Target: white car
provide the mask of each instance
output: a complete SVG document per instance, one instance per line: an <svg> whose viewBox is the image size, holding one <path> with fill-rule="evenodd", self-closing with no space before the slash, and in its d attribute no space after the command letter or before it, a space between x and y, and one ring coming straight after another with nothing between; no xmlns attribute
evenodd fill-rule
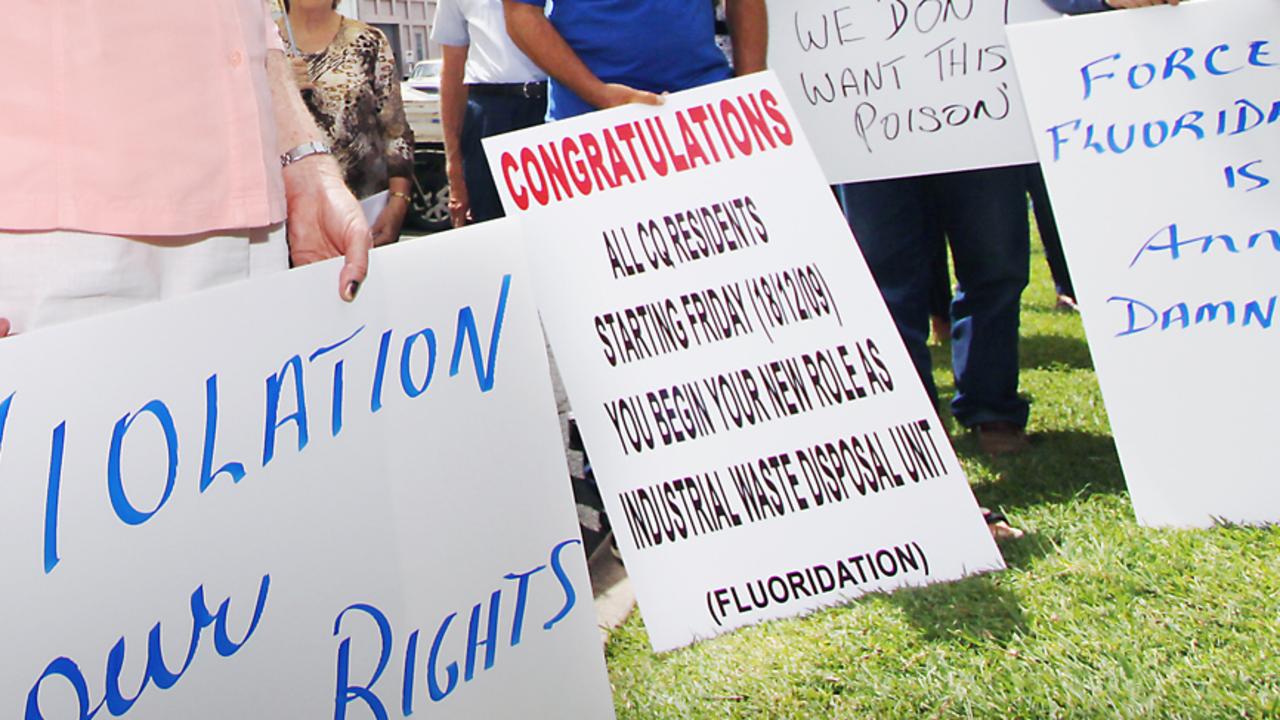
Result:
<svg viewBox="0 0 1280 720"><path fill-rule="evenodd" d="M447 229L450 225L447 179L444 168L443 135L440 114L438 91L430 92L416 89L407 81L400 85L406 119L415 136L414 159L414 190L411 202L411 211L407 221L410 226L422 231L431 232Z"/></svg>
<svg viewBox="0 0 1280 720"><path fill-rule="evenodd" d="M407 121L414 134L416 143L443 143L443 136L440 118L439 95L419 90L411 86L409 82L401 83L401 96Z"/></svg>
<svg viewBox="0 0 1280 720"><path fill-rule="evenodd" d="M442 67L442 59L432 59L416 62L406 82L410 87L428 94L438 95L440 88L440 78Z"/></svg>

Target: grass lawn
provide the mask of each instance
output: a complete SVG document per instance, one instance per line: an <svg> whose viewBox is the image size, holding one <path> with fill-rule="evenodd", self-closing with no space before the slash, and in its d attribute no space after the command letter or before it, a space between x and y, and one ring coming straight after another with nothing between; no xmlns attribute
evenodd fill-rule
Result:
<svg viewBox="0 0 1280 720"><path fill-rule="evenodd" d="M1038 243L1033 241L1032 284L1023 297L1021 390L1032 400L1033 447L1020 457L991 461L978 453L976 443L947 418L979 502L1004 511L1028 535L1003 547L1009 570L947 585L873 596L797 620L764 624L663 656L652 654L639 612L612 634L606 651L619 718L770 718L1061 717L1280 718L1280 529L1224 527L1206 531L1150 530L1136 525L1078 316L1054 311L1054 293ZM935 349L936 379L944 398L954 389L946 349Z"/></svg>

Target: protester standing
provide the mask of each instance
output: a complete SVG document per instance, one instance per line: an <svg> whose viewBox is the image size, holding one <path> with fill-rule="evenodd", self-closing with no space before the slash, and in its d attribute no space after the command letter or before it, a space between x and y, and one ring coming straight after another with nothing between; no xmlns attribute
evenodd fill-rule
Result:
<svg viewBox="0 0 1280 720"><path fill-rule="evenodd" d="M431 37L442 46L441 112L450 196L449 205L453 227L503 217L500 198L481 142L484 138L541 124L546 113L546 74L517 47L507 33L501 0L439 0Z"/></svg>
<svg viewBox="0 0 1280 720"><path fill-rule="evenodd" d="M336 12L337 0L285 0L289 27L286 33L295 50L294 68L308 108L327 137L343 170L347 185L358 198L366 199L386 191L385 203L370 224L375 246L397 241L410 204L413 172L413 135L405 117L394 56L387 38L377 29Z"/></svg>
<svg viewBox="0 0 1280 720"><path fill-rule="evenodd" d="M176 4L165 0L78 4L76 14L43 0L15 0L14 15L24 20L0 26L0 62L13 69L0 100L0 290L0 336L157 300L286 267L289 257L298 265L346 254L339 276L341 296L351 301L365 277L370 238L366 222L298 94L278 36L260 0ZM287 240L281 225L287 210L291 220Z"/></svg>
<svg viewBox="0 0 1280 720"><path fill-rule="evenodd" d="M928 347L930 291L937 281L934 270L941 243L949 240L958 286L951 308L952 365L956 380L956 393L950 408L963 426L976 430L982 451L995 455L1021 451L1026 445L1027 401L1018 395L1018 340L1020 297L1028 279L1029 236L1024 177L1021 167L1005 167L845 184L839 189L846 216L926 389L937 400Z"/></svg>

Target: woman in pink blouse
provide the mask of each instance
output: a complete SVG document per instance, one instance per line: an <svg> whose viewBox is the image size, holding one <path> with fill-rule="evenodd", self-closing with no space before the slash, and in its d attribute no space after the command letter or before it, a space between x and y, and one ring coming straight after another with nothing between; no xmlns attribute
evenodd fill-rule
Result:
<svg viewBox="0 0 1280 720"><path fill-rule="evenodd" d="M350 301L365 276L370 235L358 204L343 185L342 175L297 92L281 41L260 0L177 3L167 0L134 0L116 3L15 0L7 10L24 21L0 24L0 63L9 69L0 98L0 267L0 331L21 330L160 299L273 269L346 255L339 279L340 294ZM281 225L287 210L290 220L287 248Z"/></svg>

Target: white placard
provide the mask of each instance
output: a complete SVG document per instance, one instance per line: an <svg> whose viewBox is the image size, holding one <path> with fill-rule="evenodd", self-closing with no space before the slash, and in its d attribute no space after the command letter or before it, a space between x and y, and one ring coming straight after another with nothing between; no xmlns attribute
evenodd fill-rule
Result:
<svg viewBox="0 0 1280 720"><path fill-rule="evenodd" d="M1035 156L1004 32L1004 24L1055 16L1041 0L769 0L769 66L776 71L818 156L827 179L831 184L1035 162Z"/></svg>
<svg viewBox="0 0 1280 720"><path fill-rule="evenodd" d="M1026 25L1009 30L1037 142L1123 468L1140 523L1152 525L1205 526L1219 520L1248 523L1280 522L1280 445L1276 445L1274 409L1280 398L1280 384L1273 377L1280 350L1280 317L1276 317L1280 256L1280 58L1280 6L1272 0L1214 0Z"/></svg>
<svg viewBox="0 0 1280 720"><path fill-rule="evenodd" d="M844 221L774 76L766 73L670 96L662 108L625 107L485 140L506 208L524 224L541 312L655 649L664 650L761 620L790 616L874 591L955 578L1003 566L954 454Z"/></svg>
<svg viewBox="0 0 1280 720"><path fill-rule="evenodd" d="M513 223L490 224L376 251L369 280L353 305L338 301L332 262L161 304L0 340L0 596L0 715L18 718L213 718L612 717L611 701L531 292Z"/></svg>

